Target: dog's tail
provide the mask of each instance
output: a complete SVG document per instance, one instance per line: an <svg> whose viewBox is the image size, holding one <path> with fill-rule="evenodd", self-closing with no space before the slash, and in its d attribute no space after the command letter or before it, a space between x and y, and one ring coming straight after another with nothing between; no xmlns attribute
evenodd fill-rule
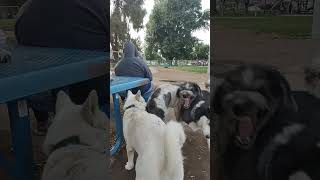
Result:
<svg viewBox="0 0 320 180"><path fill-rule="evenodd" d="M181 124L175 121L169 121L166 126L165 141L165 155L166 159L165 163L165 167L168 171L173 170L173 171L177 169L177 167L181 167L181 168L183 172L183 157L181 149L186 139L186 134L185 136L184 130ZM176 173L178 172L174 172L172 173Z"/></svg>

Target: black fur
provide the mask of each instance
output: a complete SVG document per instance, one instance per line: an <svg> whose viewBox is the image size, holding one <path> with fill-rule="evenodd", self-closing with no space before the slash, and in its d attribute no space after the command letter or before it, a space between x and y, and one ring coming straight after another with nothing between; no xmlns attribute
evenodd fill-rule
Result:
<svg viewBox="0 0 320 180"><path fill-rule="evenodd" d="M187 123L196 122L201 118L199 117L206 116L209 120L210 104L210 94L208 91L202 90L201 89L196 83L187 82L183 84L182 84L178 90L177 92L177 96L180 97L179 95L180 91L184 90L187 83L188 83L192 86L191 91L196 95L195 99L191 102L190 107L191 108L186 109L182 107L180 110L180 120L181 120ZM204 102L200 107L196 108L195 109L196 104L200 102L200 101L204 101Z"/></svg>
<svg viewBox="0 0 320 180"><path fill-rule="evenodd" d="M149 102L148 102L146 107L146 111L152 114L154 114L161 118L162 119L164 119L165 115L165 113L162 109L158 108L155 101L154 102L154 98L158 97L160 93L161 89L156 89L152 95L151 96Z"/></svg>
<svg viewBox="0 0 320 180"><path fill-rule="evenodd" d="M215 123L214 134L218 135L214 140L215 144L213 153L216 158L214 164L214 170L212 175L214 179L225 180L287 180L292 173L301 170L308 174L314 180L320 180L320 148L316 146L320 139L320 100L306 92L291 92L289 84L283 76L276 70L268 67L260 66L243 66L229 73L223 83L217 88L212 101L213 108L219 118ZM241 83L242 79L238 74L247 68L253 68L254 76L264 79L264 88L250 89L252 91L259 91L267 99L269 104L275 109L267 122L259 132L254 144L250 149L241 149L234 145L230 128L230 120L226 119L225 110L221 104L225 95L236 90L247 90L248 87ZM274 137L283 133L283 128L295 125L303 128L289 136L288 141L282 141L285 143L274 146L275 141Z"/></svg>

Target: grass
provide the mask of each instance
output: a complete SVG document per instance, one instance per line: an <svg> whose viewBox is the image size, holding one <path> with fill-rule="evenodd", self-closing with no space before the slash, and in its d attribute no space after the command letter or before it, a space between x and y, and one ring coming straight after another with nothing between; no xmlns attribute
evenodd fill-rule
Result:
<svg viewBox="0 0 320 180"><path fill-rule="evenodd" d="M207 73L207 68L209 67L205 66L177 66L173 68L175 68L175 69L189 72L200 73Z"/></svg>
<svg viewBox="0 0 320 180"><path fill-rule="evenodd" d="M15 21L15 19L0 19L0 29L4 30L5 31L14 31Z"/></svg>
<svg viewBox="0 0 320 180"><path fill-rule="evenodd" d="M234 17L219 17L214 20L216 25L218 25L235 29L241 29L253 31L257 33L269 33L275 35L275 37L283 38L306 39L311 38L312 26L312 16L267 16L263 17L238 17L240 18Z"/></svg>

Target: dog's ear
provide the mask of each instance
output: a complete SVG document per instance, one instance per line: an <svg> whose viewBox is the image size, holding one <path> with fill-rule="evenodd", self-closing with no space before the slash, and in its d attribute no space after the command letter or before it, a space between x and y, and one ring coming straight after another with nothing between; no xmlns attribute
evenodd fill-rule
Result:
<svg viewBox="0 0 320 180"><path fill-rule="evenodd" d="M224 96L226 93L226 89L228 88L226 83L223 83L218 86L217 85L215 92L214 90L214 94L211 97L211 107L215 113L219 114L223 113L222 101L223 101Z"/></svg>
<svg viewBox="0 0 320 180"><path fill-rule="evenodd" d="M92 119L93 121L92 115L93 117L95 113L96 114L99 109L99 101L97 93L95 90L92 90L89 95L87 99L83 105L81 110L82 114L87 122L91 125L93 124Z"/></svg>
<svg viewBox="0 0 320 180"><path fill-rule="evenodd" d="M297 110L298 112L298 107L292 95L291 90L291 89L288 82L284 79L280 85L281 85L283 98L282 101L283 104L282 105L284 108L292 110L296 112Z"/></svg>
<svg viewBox="0 0 320 180"><path fill-rule="evenodd" d="M182 89L180 86L177 90L176 95L176 97L180 98L180 92Z"/></svg>
<svg viewBox="0 0 320 180"><path fill-rule="evenodd" d="M281 74L281 72L276 69L271 69L271 70L269 74L269 79L271 79L273 83L269 83L271 84L270 88L272 93L275 97L280 99L281 101L280 108L283 108L289 110L297 111L298 109L298 107L292 95L291 87L290 87L289 83L285 77Z"/></svg>
<svg viewBox="0 0 320 180"><path fill-rule="evenodd" d="M194 88L195 86L196 90L201 97L203 96L202 90L201 90L200 86L195 83L194 84Z"/></svg>
<svg viewBox="0 0 320 180"><path fill-rule="evenodd" d="M63 108L67 105L73 104L71 100L67 94L63 91L62 90L58 92L57 97L55 108L57 114L62 108Z"/></svg>
<svg viewBox="0 0 320 180"><path fill-rule="evenodd" d="M141 91L139 89L135 96L136 100L139 101L141 97Z"/></svg>
<svg viewBox="0 0 320 180"><path fill-rule="evenodd" d="M130 91L132 90L128 90L127 95L128 98L130 96L134 94Z"/></svg>

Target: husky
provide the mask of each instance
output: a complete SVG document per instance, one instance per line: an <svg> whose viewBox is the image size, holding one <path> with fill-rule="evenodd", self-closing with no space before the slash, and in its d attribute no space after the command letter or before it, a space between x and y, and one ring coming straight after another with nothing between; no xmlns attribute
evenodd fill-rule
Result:
<svg viewBox="0 0 320 180"><path fill-rule="evenodd" d="M134 151L136 151L138 155L135 166L136 176L135 180L184 180L184 171L182 150L181 149L186 139L186 136L183 128L181 124L175 121L170 121L166 124L157 116L146 111L146 103L139 90L135 95L130 91L128 90L127 99L124 105L123 130L126 146L128 161L125 166L126 171L134 168Z"/></svg>
<svg viewBox="0 0 320 180"><path fill-rule="evenodd" d="M104 180L108 175L107 169L108 167L108 163L105 152L107 145L108 136L106 128L108 119L105 113L99 110L97 91L92 91L86 101L83 105L75 105L63 91L60 91L57 96L56 109L56 114L49 127L43 146L43 151L48 158L43 171L42 178L44 180Z"/></svg>

